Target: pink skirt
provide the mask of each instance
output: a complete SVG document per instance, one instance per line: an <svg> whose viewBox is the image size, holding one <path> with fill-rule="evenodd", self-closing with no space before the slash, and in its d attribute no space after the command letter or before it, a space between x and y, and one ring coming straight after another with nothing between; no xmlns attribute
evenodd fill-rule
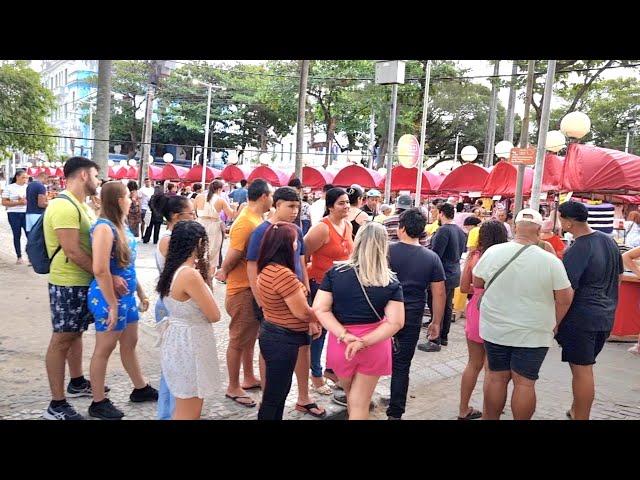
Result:
<svg viewBox="0 0 640 480"><path fill-rule="evenodd" d="M466 316L465 332L467 339L476 343L485 343L479 334L479 324L480 314L477 305L479 295L483 293L484 289L473 287L474 291L473 295L467 304L465 316Z"/></svg>
<svg viewBox="0 0 640 480"><path fill-rule="evenodd" d="M380 376L391 375L392 371L392 343L391 338L382 341L358 351L352 360L347 361L345 357L346 343L338 343L337 338L333 334L329 333L328 337L327 352L327 367L332 369L338 377L346 378L351 377L357 373L373 376ZM377 322L372 324L352 325L345 326L349 333L361 337L376 329L383 322Z"/></svg>

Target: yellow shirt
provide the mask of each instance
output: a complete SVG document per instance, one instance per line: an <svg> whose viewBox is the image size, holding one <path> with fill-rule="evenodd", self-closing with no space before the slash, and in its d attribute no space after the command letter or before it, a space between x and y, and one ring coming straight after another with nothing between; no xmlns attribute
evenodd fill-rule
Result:
<svg viewBox="0 0 640 480"><path fill-rule="evenodd" d="M250 288L246 265L246 250L248 246L250 237L255 228L263 222L262 216L254 214L248 207L243 209L234 222L230 230L230 241L229 248L243 252L243 257L229 273L227 276L227 295L232 295L246 289Z"/></svg>
<svg viewBox="0 0 640 480"><path fill-rule="evenodd" d="M480 227L476 226L469 231L467 243L467 248L477 248L479 244L479 231Z"/></svg>
<svg viewBox="0 0 640 480"><path fill-rule="evenodd" d="M91 245L89 231L95 220L95 214L86 203L80 203L76 197L69 191L60 192L69 197L78 208L77 210L67 199L54 199L49 202L44 214L43 227L48 256L52 256L60 244L55 229L78 229L81 248L91 256ZM49 283L60 286L89 286L93 278L91 274L81 268L66 257L64 250L60 249L53 259L50 266ZM81 215L77 212L80 208Z"/></svg>
<svg viewBox="0 0 640 480"><path fill-rule="evenodd" d="M439 228L438 219L431 224L427 225L425 228L425 232L430 236L434 234L438 229Z"/></svg>
<svg viewBox="0 0 640 480"><path fill-rule="evenodd" d="M373 221L382 224L389 216L382 214L380 214L376 216Z"/></svg>

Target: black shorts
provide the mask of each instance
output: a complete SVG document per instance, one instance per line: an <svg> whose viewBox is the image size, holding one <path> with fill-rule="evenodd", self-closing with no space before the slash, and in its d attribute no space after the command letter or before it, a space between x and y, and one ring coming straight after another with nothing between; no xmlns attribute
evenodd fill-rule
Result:
<svg viewBox="0 0 640 480"><path fill-rule="evenodd" d="M562 322L558 328L558 332L555 338L562 348L561 361L577 365L592 365L596 363L596 358L603 348L606 341L610 333L609 331L587 331L579 328L572 322Z"/></svg>
<svg viewBox="0 0 640 480"><path fill-rule="evenodd" d="M61 286L49 284L49 292L52 324L54 333L81 333L87 330L89 324L94 323L94 318L89 310L87 301L89 286Z"/></svg>
<svg viewBox="0 0 640 480"><path fill-rule="evenodd" d="M530 380L537 380L539 377L539 371L548 351L548 347L518 347L498 345L485 340L484 345L487 356L488 363L490 371L512 371Z"/></svg>

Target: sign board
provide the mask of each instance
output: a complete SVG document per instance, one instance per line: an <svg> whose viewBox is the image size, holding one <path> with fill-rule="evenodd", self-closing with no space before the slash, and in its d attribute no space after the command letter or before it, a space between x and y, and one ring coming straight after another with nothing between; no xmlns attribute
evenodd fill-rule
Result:
<svg viewBox="0 0 640 480"><path fill-rule="evenodd" d="M516 165L518 164L527 165L535 165L536 153L537 148L513 148L510 153L509 162Z"/></svg>
<svg viewBox="0 0 640 480"><path fill-rule="evenodd" d="M492 200L497 201L501 200L501 195L494 195L492 198Z"/></svg>
<svg viewBox="0 0 640 480"><path fill-rule="evenodd" d="M397 151L398 158L400 165L406 168L411 168L416 166L419 160L420 154L420 145L418 140L414 135L406 134L401 136L398 142Z"/></svg>
<svg viewBox="0 0 640 480"><path fill-rule="evenodd" d="M469 197L472 198L477 198L482 197L482 192L478 191L473 191L469 192Z"/></svg>

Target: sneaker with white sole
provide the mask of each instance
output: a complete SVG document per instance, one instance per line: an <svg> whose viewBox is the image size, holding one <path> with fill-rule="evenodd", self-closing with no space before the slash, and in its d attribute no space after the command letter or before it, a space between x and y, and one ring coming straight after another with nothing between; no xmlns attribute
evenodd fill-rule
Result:
<svg viewBox="0 0 640 480"><path fill-rule="evenodd" d="M81 386L74 386L70 381L67 387L67 396L72 398L81 397L92 397L92 390L90 380L86 380ZM104 390L106 395L110 391L109 387L105 385Z"/></svg>
<svg viewBox="0 0 640 480"><path fill-rule="evenodd" d="M84 420L84 417L75 410L69 403L65 402L65 403L56 407L48 406L47 410L44 411L43 417L48 420Z"/></svg>

